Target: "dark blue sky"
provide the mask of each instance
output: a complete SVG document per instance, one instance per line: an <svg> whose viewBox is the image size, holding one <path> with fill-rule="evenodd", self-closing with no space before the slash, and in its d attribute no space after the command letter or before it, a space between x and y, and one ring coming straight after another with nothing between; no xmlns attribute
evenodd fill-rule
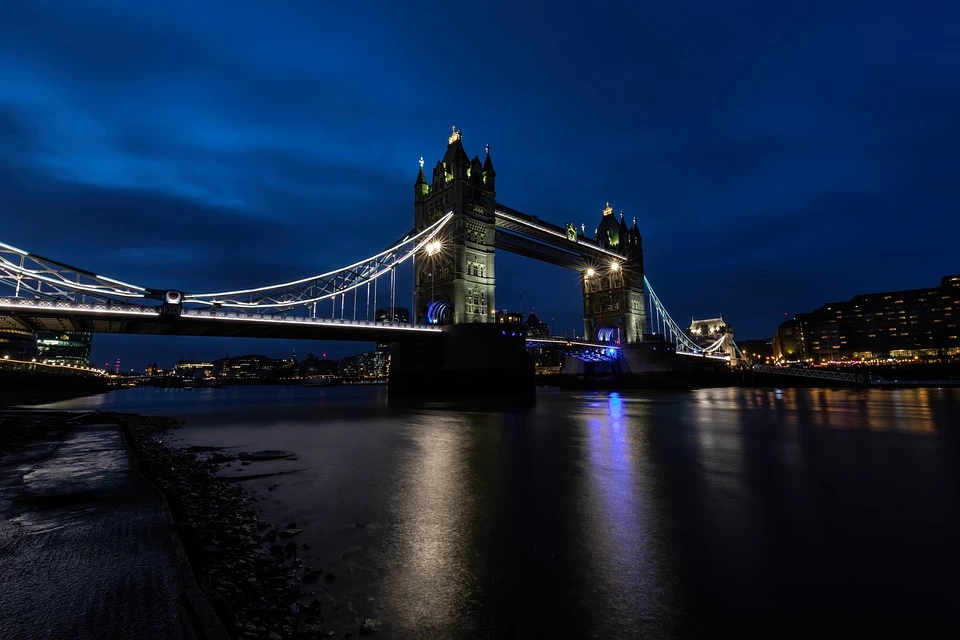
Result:
<svg viewBox="0 0 960 640"><path fill-rule="evenodd" d="M226 2L32 1L6 4L0 24L0 241L138 284L198 291L268 284L341 266L377 251L411 227L413 186L421 154L429 167L442 156L451 124L460 127L470 156L491 143L500 202L548 220L597 226L605 201L637 220L644 237L646 274L677 320L722 314L741 338L770 337L782 317L859 293L936 285L942 275L959 272L960 43L956 3L777 2L554 3L526 9L514 3L415 3ZM98 363L122 357L124 366L252 352L285 355L292 349L343 356L364 345L96 336L93 358ZM535 310L562 328L582 328L578 285L573 273L500 253L497 266L497 306Z"/></svg>

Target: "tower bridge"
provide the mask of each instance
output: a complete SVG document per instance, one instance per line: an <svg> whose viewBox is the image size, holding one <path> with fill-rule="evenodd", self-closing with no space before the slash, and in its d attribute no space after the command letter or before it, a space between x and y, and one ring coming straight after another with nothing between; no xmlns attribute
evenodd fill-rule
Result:
<svg viewBox="0 0 960 640"><path fill-rule="evenodd" d="M577 271L580 277L585 339L533 338L529 344L541 347L555 343L571 353L580 351L586 361L619 357L629 363L649 337L674 344L679 355L728 360L737 353L731 338L704 345L694 342L672 319L644 274L642 237L635 219L631 227L606 204L594 238L572 224L559 226L504 205L496 200L496 173L488 144L483 161L466 153L460 131L453 128L443 157L433 166L428 183L422 158L414 186L414 224L412 230L375 255L321 274L272 285L208 293L146 287L78 268L0 242L0 326L15 329L170 335L296 338L393 342L401 346L392 364L424 375L417 362L433 361L434 373L455 384L504 368L518 371L525 367L523 329L508 331L496 326L496 251L505 251ZM412 323L375 321L375 309L387 307L391 319L410 291L397 292L397 273L410 268L413 276Z"/></svg>

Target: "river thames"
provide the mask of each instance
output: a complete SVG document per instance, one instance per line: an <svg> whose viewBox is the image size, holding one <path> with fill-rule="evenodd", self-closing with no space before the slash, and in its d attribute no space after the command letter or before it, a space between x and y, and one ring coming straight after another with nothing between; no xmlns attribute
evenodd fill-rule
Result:
<svg viewBox="0 0 960 640"><path fill-rule="evenodd" d="M960 586L960 390L707 389L677 392L539 392L535 408L516 412L470 410L439 404L399 408L388 406L385 386L344 387L234 387L219 389L133 389L48 405L60 408L123 411L183 418L187 424L173 434L175 445L220 446L231 452L280 449L296 452L296 459L230 464L224 476L263 476L243 482L270 520L303 528L301 558L336 578L318 585L327 626L341 633L367 617L379 620L378 637L486 638L557 637L624 638L712 636L725 631L757 632L773 637L809 634L929 632L956 627Z"/></svg>

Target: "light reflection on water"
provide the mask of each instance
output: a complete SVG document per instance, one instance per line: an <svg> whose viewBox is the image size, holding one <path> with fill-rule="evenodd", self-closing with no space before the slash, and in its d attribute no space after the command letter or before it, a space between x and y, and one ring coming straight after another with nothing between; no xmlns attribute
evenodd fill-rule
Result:
<svg viewBox="0 0 960 640"><path fill-rule="evenodd" d="M408 426L410 445L400 458L395 476L394 492L388 508L394 527L385 540L394 564L393 570L386 573L380 593L384 608L392 614L397 628L416 632L423 637L441 633L448 626L462 627L464 622L459 619L471 582L468 560L470 545L470 524L468 520L474 498L469 492L466 452L469 426L461 415L443 413L430 417L415 417ZM434 597L424 598L424 593L430 593Z"/></svg>
<svg viewBox="0 0 960 640"><path fill-rule="evenodd" d="M651 470L645 435L651 419L646 403L625 401L618 392L611 392L605 404L591 403L586 423L586 471L580 491L580 501L584 515L580 544L589 559L585 566L594 599L603 601L605 610L617 612L616 616L596 616L589 637L624 637L643 630L645 634L670 635L675 613L670 606L677 606L671 599L672 585L666 580L661 568L664 552L658 507L652 489L655 477ZM643 599L635 600L637 594L644 594Z"/></svg>
<svg viewBox="0 0 960 640"><path fill-rule="evenodd" d="M178 437L192 444L296 450L299 459L229 468L225 474L296 470L295 474L248 481L270 519L304 525L304 560L338 576L319 593L339 606L325 609L327 622L339 631L356 630L356 621L370 615L381 620L380 637L668 637L716 629L760 609L814 623L819 612L857 610L881 616L919 610L934 618L957 595L960 463L956 444L960 394L951 390L706 389L687 392L543 393L529 412L469 412L446 406L389 408L384 388L254 388L211 390L132 390L57 405L175 415L188 419Z"/></svg>

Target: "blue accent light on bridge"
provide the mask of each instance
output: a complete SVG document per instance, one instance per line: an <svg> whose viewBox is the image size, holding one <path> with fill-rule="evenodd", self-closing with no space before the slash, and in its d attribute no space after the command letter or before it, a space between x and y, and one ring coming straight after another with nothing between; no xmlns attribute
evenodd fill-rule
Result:
<svg viewBox="0 0 960 640"><path fill-rule="evenodd" d="M615 325L608 325L600 328L597 333L597 338L599 342L618 344L620 343L620 327Z"/></svg>
<svg viewBox="0 0 960 640"><path fill-rule="evenodd" d="M449 302L445 299L429 301L427 309L427 322L430 324L439 324L444 314L450 307Z"/></svg>

